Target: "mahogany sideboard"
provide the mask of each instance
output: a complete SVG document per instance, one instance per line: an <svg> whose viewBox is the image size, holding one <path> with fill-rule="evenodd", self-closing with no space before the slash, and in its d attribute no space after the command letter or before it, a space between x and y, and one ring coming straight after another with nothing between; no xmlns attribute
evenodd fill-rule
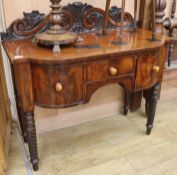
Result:
<svg viewBox="0 0 177 175"><path fill-rule="evenodd" d="M53 53L51 48L47 48L41 47L31 40L37 32L44 29L47 23L48 16L36 24L35 20L41 17L39 14L32 16L34 21L28 19L30 24L35 21L31 28L23 21L15 21L9 29L3 42L3 46L7 54L10 61L13 75L19 118L24 139L28 143L31 160L34 170L38 170L39 157L38 159L37 141L34 114L35 105L50 108L63 108L86 103L90 101L92 94L100 87L110 84L119 84L125 89L124 110L124 115L127 115L131 102L132 95L134 96L133 101L140 101L135 97L142 92L146 102L147 124L147 135L151 134L151 130L153 126L157 102L159 98L167 50L169 39L162 35L158 35L158 40L154 42L150 42L151 32L143 29L137 29L137 32L127 31L123 32L123 45L116 45L114 41L118 40L117 30L109 30L106 36L102 37L98 36L96 31L92 31L88 33L79 33L83 40L69 47L63 47L60 53ZM84 31L78 17L77 25L70 25L71 31L79 30ZM93 13L93 8L84 4L80 4L84 9L89 10ZM129 22L133 19L130 14L126 13L126 18ZM91 30L91 24L87 25L87 29ZM115 7L109 11L114 13ZM81 15L83 13L78 13L74 16ZM76 3L74 8L79 5ZM24 28L24 25L27 29L27 32ZM10 38L7 37L10 32ZM12 38L16 38L14 41ZM97 8L96 10L100 12ZM22 30L17 30L19 28Z"/></svg>

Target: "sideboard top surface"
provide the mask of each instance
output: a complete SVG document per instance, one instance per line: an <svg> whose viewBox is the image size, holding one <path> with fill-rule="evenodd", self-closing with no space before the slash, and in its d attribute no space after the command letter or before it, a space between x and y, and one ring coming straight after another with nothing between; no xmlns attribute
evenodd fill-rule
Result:
<svg viewBox="0 0 177 175"><path fill-rule="evenodd" d="M98 37L95 33L83 33L79 35L83 38L83 41L77 43L73 46L66 47L62 48L60 53L53 53L51 48L46 48L39 46L31 40L6 41L2 42L6 52L10 60L13 64L25 62L31 62L41 64L51 64L73 63L90 60L97 58L98 59L102 56L117 56L129 53L135 54L139 51L153 50L164 45L164 44L168 39L164 36L159 36L159 41L155 42L151 42L147 39L151 39L151 32L143 29L137 29L136 33L132 32L124 31L123 36L123 41L126 44L119 45L115 45L111 42L118 40L118 36L116 31L109 31L107 36L102 37ZM97 45L101 47L95 48L81 48L73 47L80 45L85 46L92 45L90 46Z"/></svg>

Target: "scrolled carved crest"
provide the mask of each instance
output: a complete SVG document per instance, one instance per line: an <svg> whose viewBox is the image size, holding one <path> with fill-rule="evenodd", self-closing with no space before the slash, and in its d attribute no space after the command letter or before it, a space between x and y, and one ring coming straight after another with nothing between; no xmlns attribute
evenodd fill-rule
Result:
<svg viewBox="0 0 177 175"><path fill-rule="evenodd" d="M2 33L2 39L16 39L28 38L34 37L36 29L35 31L36 26L38 26L43 20L45 16L46 15L38 12L40 11L33 11L30 13L23 13L24 17L23 19L18 19L13 22L7 30L7 32L6 33Z"/></svg>
<svg viewBox="0 0 177 175"><path fill-rule="evenodd" d="M62 26L65 30L67 30L78 33L83 32L87 32L91 31L100 30L103 26L104 17L105 13L104 10L100 9L101 8L96 8L86 3L78 2L74 2L76 3L70 3L62 8L61 15L63 19ZM24 17L25 18L21 19L15 20L7 30L7 33L5 33L1 34L3 40L17 39L33 38L37 33L42 32L46 30L50 27L49 18L50 14L46 16L38 11L33 11L30 13L23 13ZM120 19L121 9L116 6L114 6L110 8L109 13L109 19L108 28L115 28L119 27L120 23ZM127 28L131 28L133 23L133 18L130 13L125 12L125 15L124 24Z"/></svg>

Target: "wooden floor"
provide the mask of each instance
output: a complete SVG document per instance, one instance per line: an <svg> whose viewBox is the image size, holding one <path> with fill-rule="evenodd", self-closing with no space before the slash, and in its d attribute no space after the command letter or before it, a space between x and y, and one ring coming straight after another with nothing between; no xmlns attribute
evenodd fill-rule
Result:
<svg viewBox="0 0 177 175"><path fill-rule="evenodd" d="M164 83L163 89L167 90L162 92L162 98L158 105L157 113L154 128L151 136L145 135L146 118L144 114L144 107L135 113L130 113L127 118L122 115L111 116L107 118L55 131L43 134L38 136L39 153L41 161L40 162L40 170L33 175L177 175L177 82ZM8 175L26 175L26 173L18 145L16 141L16 137L13 135L10 148L9 165Z"/></svg>

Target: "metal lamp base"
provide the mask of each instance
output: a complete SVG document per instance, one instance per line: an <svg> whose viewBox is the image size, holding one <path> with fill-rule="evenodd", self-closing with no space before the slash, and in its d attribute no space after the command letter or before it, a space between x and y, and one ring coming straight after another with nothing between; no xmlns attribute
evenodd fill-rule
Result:
<svg viewBox="0 0 177 175"><path fill-rule="evenodd" d="M67 45L75 43L78 39L78 36L75 34L66 32L64 33L52 33L54 34L48 33L47 31L43 33L37 35L36 38L37 43L41 45L42 46L53 46L53 52L56 53L61 51L60 46L63 45Z"/></svg>

